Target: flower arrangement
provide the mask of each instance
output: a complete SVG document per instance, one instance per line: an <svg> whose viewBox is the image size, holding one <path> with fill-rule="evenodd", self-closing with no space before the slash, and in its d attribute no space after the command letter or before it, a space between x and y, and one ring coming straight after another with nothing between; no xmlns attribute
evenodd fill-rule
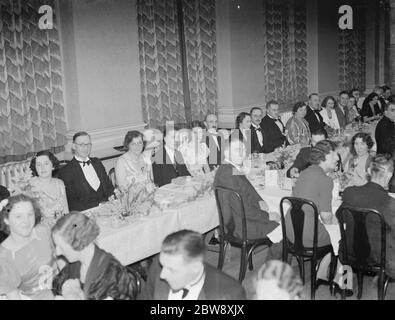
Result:
<svg viewBox="0 0 395 320"><path fill-rule="evenodd" d="M277 148L274 152L274 156L276 160L277 168L274 169L278 169L278 167L286 169L290 167L294 161L300 149L300 145L299 144L295 144L290 146ZM270 164L269 162L269 166L270 168Z"/></svg>
<svg viewBox="0 0 395 320"><path fill-rule="evenodd" d="M12 178L11 179L11 184L9 189L11 195L25 194L33 198L38 198L39 194L38 193L31 184L32 174L32 172L30 168Z"/></svg>
<svg viewBox="0 0 395 320"><path fill-rule="evenodd" d="M116 189L115 192L116 196L121 203L123 213L120 213L124 216L130 216L136 214L147 215L152 207L156 205L154 198L155 192L157 188L153 183L140 182L140 183L131 184L128 188L124 189Z"/></svg>

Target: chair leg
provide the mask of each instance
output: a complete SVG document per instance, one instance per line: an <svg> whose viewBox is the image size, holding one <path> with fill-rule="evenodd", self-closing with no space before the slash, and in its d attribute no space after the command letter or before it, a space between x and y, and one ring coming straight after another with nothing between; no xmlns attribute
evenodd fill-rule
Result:
<svg viewBox="0 0 395 320"><path fill-rule="evenodd" d="M385 282L384 276L384 272L380 272L378 282L378 299L380 300L384 300L384 296L385 286L384 282Z"/></svg>
<svg viewBox="0 0 395 320"><path fill-rule="evenodd" d="M388 276L385 276L384 286L384 290L383 299L385 299L386 294L389 281L390 280Z"/></svg>
<svg viewBox="0 0 395 320"><path fill-rule="evenodd" d="M315 300L316 280L316 266L317 264L315 260L313 258L311 261L311 300Z"/></svg>
<svg viewBox="0 0 395 320"><path fill-rule="evenodd" d="M228 242L225 241L221 239L220 243L220 247L219 254L218 264L217 268L220 270L222 270L224 262L224 260L226 252L228 246Z"/></svg>
<svg viewBox="0 0 395 320"><path fill-rule="evenodd" d="M297 261L299 266L300 274L301 280L302 278L303 286L305 283L305 277L304 266L304 262L303 258L296 256Z"/></svg>
<svg viewBox="0 0 395 320"><path fill-rule="evenodd" d="M357 274L358 287L358 291L357 298L360 299L361 299L363 290L363 273L360 271L358 271Z"/></svg>
<svg viewBox="0 0 395 320"><path fill-rule="evenodd" d="M252 271L253 269L253 258L252 260L253 256L253 253L251 252L250 251L248 260L249 270Z"/></svg>
<svg viewBox="0 0 395 320"><path fill-rule="evenodd" d="M239 281L241 284L244 279L246 271L247 265L247 248L243 245L241 249L241 255L240 266L239 277Z"/></svg>

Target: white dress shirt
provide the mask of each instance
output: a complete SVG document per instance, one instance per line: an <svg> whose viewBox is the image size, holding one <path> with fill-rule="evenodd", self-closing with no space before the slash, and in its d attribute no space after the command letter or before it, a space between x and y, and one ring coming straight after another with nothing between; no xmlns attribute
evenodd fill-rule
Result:
<svg viewBox="0 0 395 320"><path fill-rule="evenodd" d="M100 186L100 181L94 168L92 164L85 164L85 167L81 161L85 162L91 160L88 158L84 159L78 158L80 157L75 156L76 161L80 161L79 164L84 174L85 178L93 189L97 191Z"/></svg>
<svg viewBox="0 0 395 320"><path fill-rule="evenodd" d="M202 272L194 281L192 281L190 285L188 285L184 288L188 290L188 291L187 295L183 298L182 299L183 291L184 290L181 290L174 292L170 290L168 298L168 300L198 300L201 291L204 284L205 279L205 275L204 268Z"/></svg>
<svg viewBox="0 0 395 320"><path fill-rule="evenodd" d="M260 146L261 145L262 147L263 143L263 136L261 130L256 130L256 129L260 129L260 126L258 125L254 125L256 124L252 123L252 126L254 130L255 128L256 132Z"/></svg>
<svg viewBox="0 0 395 320"><path fill-rule="evenodd" d="M335 110L333 109L331 109L331 118L329 118L328 113L326 109L322 109L320 112L324 122L333 129L337 130L341 128L340 127L337 115Z"/></svg>

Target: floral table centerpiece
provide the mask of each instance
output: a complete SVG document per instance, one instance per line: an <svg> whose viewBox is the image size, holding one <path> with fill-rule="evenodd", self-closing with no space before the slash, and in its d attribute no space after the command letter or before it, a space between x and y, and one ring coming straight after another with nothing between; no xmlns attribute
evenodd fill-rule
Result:
<svg viewBox="0 0 395 320"><path fill-rule="evenodd" d="M128 188L124 189L116 189L115 194L117 198L120 202L122 207L122 216L129 216L137 214L144 215L148 215L151 208L157 206L154 199L155 192L157 188L153 183L140 182L140 183L131 184Z"/></svg>

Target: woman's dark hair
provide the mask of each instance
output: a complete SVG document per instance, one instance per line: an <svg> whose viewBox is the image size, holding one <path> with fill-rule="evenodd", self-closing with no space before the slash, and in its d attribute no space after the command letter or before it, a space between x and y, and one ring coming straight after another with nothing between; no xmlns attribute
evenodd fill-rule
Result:
<svg viewBox="0 0 395 320"><path fill-rule="evenodd" d="M363 142L367 145L369 151L372 147L373 147L374 143L371 137L368 133L360 132L359 132L352 137L351 144L351 149L350 151L353 156L357 156L354 145L357 138L361 138Z"/></svg>
<svg viewBox="0 0 395 320"><path fill-rule="evenodd" d="M60 218L52 229L52 234L57 234L63 238L73 249L77 251L81 251L96 239L99 234L100 230L98 226L95 221L89 218L85 215L76 211L73 211L68 214Z"/></svg>
<svg viewBox="0 0 395 320"><path fill-rule="evenodd" d="M201 127L199 128L205 129L205 127L203 123L204 122L202 122L198 120L194 120L191 122L190 129L192 129L196 127Z"/></svg>
<svg viewBox="0 0 395 320"><path fill-rule="evenodd" d="M36 168L36 161L37 157L42 156L47 156L51 162L53 166L53 170L52 175L53 177L54 175L59 168L60 164L60 162L55 155L51 152L47 150L45 150L37 153L32 159L30 163L30 167L33 176L38 176L38 174Z"/></svg>
<svg viewBox="0 0 395 320"><path fill-rule="evenodd" d="M321 135L325 136L325 140L326 139L328 138L328 134L326 130L324 128L320 127L317 128L311 132L311 135Z"/></svg>
<svg viewBox="0 0 395 320"><path fill-rule="evenodd" d="M373 92L371 93L367 96L363 102L363 108L366 104L367 105L376 97L378 98L379 97L377 93Z"/></svg>
<svg viewBox="0 0 395 320"><path fill-rule="evenodd" d="M317 165L322 162L326 160L326 155L330 154L330 152L335 151L337 146L333 141L327 140L323 140L318 142L315 146L311 148L310 157L310 163L313 164Z"/></svg>
<svg viewBox="0 0 395 320"><path fill-rule="evenodd" d="M143 151L145 146L143 134L139 131L135 130L132 131L128 131L126 135L125 136L124 140L123 145L125 149L129 150L129 144L136 138L141 137L141 138L143 142Z"/></svg>
<svg viewBox="0 0 395 320"><path fill-rule="evenodd" d="M250 116L250 114L246 112L242 112L237 115L235 125L236 125L236 129L239 129L240 127L240 125L244 119L248 116Z"/></svg>
<svg viewBox="0 0 395 320"><path fill-rule="evenodd" d="M326 108L326 107L328 100L333 100L334 102L334 108L338 107L337 106L337 102L336 99L332 96L326 96L323 100L321 106L322 108Z"/></svg>
<svg viewBox="0 0 395 320"><path fill-rule="evenodd" d="M292 111L294 115L295 114L296 114L297 111L301 108L306 106L307 105L303 102L297 102L293 107Z"/></svg>
<svg viewBox="0 0 395 320"><path fill-rule="evenodd" d="M15 204L19 203L20 202L30 202L32 205L34 210L35 218L35 226L41 221L41 217L42 217L41 211L36 201L36 200L31 197L24 194L20 194L18 195L12 196L8 198L8 202L0 212L0 231L2 231L7 234L9 234L9 228L7 224L6 224L4 220L9 218L9 215L13 208Z"/></svg>

